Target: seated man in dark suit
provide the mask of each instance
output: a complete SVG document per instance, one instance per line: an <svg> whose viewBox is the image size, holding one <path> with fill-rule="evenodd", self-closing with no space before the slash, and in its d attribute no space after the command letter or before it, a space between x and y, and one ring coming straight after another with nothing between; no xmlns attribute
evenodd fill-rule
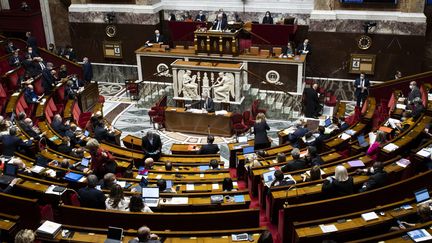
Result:
<svg viewBox="0 0 432 243"><path fill-rule="evenodd" d="M360 190L360 192L366 191L378 188L386 185L388 176L386 171L384 170L384 166L382 162L374 162L373 166L367 169L357 169L356 172L358 174L364 174L369 175L369 179L365 182Z"/></svg>
<svg viewBox="0 0 432 243"><path fill-rule="evenodd" d="M15 47L12 41L10 40L9 39L7 46L5 48L7 54L10 54L16 52L14 51L19 51L19 49Z"/></svg>
<svg viewBox="0 0 432 243"><path fill-rule="evenodd" d="M34 127L33 125L33 121L29 118L25 118L23 121L18 124L20 128L24 132L31 137L36 140L39 140L44 134L45 136L45 132L41 134L39 129Z"/></svg>
<svg viewBox="0 0 432 243"><path fill-rule="evenodd" d="M300 158L300 151L298 148L294 148L291 152L291 153L293 160L289 162L284 166L281 169L282 172L285 172L299 170L304 169L308 167L306 163L303 159Z"/></svg>
<svg viewBox="0 0 432 243"><path fill-rule="evenodd" d="M324 143L324 141L328 139L329 137L329 135L327 134L325 134L325 127L321 126L319 126L318 129L318 138L317 136L313 145L314 146L316 147L318 151L321 151L323 147Z"/></svg>
<svg viewBox="0 0 432 243"><path fill-rule="evenodd" d="M214 137L210 135L207 138L207 144L201 146L200 151L199 149L198 154L217 154L219 151L219 147L215 144L213 144L214 140Z"/></svg>
<svg viewBox="0 0 432 243"><path fill-rule="evenodd" d="M163 35L161 35L159 30L156 29L154 33L154 34L151 39L147 40L146 44L153 43L155 43L164 44L165 40Z"/></svg>
<svg viewBox="0 0 432 243"><path fill-rule="evenodd" d="M60 114L56 114L53 118L53 121L51 122L51 126L53 129L55 131L62 136L65 136L65 132L69 129L69 120L63 123L62 116L61 118Z"/></svg>
<svg viewBox="0 0 432 243"><path fill-rule="evenodd" d="M309 44L309 40L307 39L305 39L303 43L298 46L297 50L298 54L308 54L310 55L312 51L311 45Z"/></svg>
<svg viewBox="0 0 432 243"><path fill-rule="evenodd" d="M202 95L202 100L200 100L200 107L201 109L205 109L208 112L214 112L215 110L214 105L214 101L213 103L212 97L211 99L205 91Z"/></svg>
<svg viewBox="0 0 432 243"><path fill-rule="evenodd" d="M206 15L204 15L202 10L200 10L198 15L196 16L195 21L200 22L205 22L206 20Z"/></svg>
<svg viewBox="0 0 432 243"><path fill-rule="evenodd" d="M30 141L25 142L15 134L17 134L17 128L12 126L9 130L9 135L5 135L1 137L1 140L3 144L3 155L6 156L13 156L16 151L29 149L28 148L32 145L32 139L28 140Z"/></svg>
<svg viewBox="0 0 432 243"><path fill-rule="evenodd" d="M27 104L37 104L39 103L38 98L39 100L39 96L34 92L34 89L32 85L29 85L25 88L24 93L24 97Z"/></svg>
<svg viewBox="0 0 432 243"><path fill-rule="evenodd" d="M28 77L33 77L37 75L36 65L31 56L30 55L26 55L24 61L23 59L22 63L21 63L25 71L26 75L30 76Z"/></svg>
<svg viewBox="0 0 432 243"><path fill-rule="evenodd" d="M294 181L290 180L289 180L286 178L284 178L284 175L282 171L280 170L276 170L274 173L275 180L271 183L270 187L280 186L284 186L292 184L294 184Z"/></svg>
<svg viewBox="0 0 432 243"><path fill-rule="evenodd" d="M103 192L94 188L96 187L98 183L98 179L95 175L91 174L87 176L87 186L83 188L79 189L78 193L80 204L83 208L84 207L99 209L105 209L105 202L106 198Z"/></svg>
<svg viewBox="0 0 432 243"><path fill-rule="evenodd" d="M288 135L288 140L294 147L298 146L298 140L304 136L310 131L306 128L306 122L300 121L295 124L297 128L294 132Z"/></svg>
<svg viewBox="0 0 432 243"><path fill-rule="evenodd" d="M408 93L407 101L407 105L411 105L413 104L415 99L418 98L422 99L421 98L421 94L419 88L418 89L417 84L415 81L411 81L409 87L411 90L409 94Z"/></svg>
<svg viewBox="0 0 432 243"><path fill-rule="evenodd" d="M53 88L55 87L56 81L54 76L55 72L55 70L53 70L53 64L48 62L45 68L41 70L42 76L42 85L44 89L44 93L47 94L51 93ZM39 66L43 66L41 65L39 64ZM38 65L35 66L38 67Z"/></svg>
<svg viewBox="0 0 432 243"><path fill-rule="evenodd" d="M151 157L154 161L158 161L161 155L162 143L159 135L155 133L152 131L148 131L146 135L142 138L142 147L144 151L145 158Z"/></svg>
<svg viewBox="0 0 432 243"><path fill-rule="evenodd" d="M137 238L135 238L129 241L128 243L142 243L140 242L147 243L161 243L158 236L154 234L151 233L149 228L147 226L143 226L139 228L137 234Z"/></svg>
<svg viewBox="0 0 432 243"><path fill-rule="evenodd" d="M307 148L306 161L309 165L311 167L317 165L321 165L324 163L321 157L317 152L317 151L316 147L312 146L308 146Z"/></svg>
<svg viewBox="0 0 432 243"><path fill-rule="evenodd" d="M21 60L22 62L20 55L19 57L18 51L15 51L13 55L10 57L8 61L9 61L9 65L13 68L19 67L21 64Z"/></svg>
<svg viewBox="0 0 432 243"><path fill-rule="evenodd" d="M99 121L96 125L94 129L94 138L98 140L100 142L104 141L109 143L116 144L116 140L114 132L113 132L105 127L105 125L103 122Z"/></svg>

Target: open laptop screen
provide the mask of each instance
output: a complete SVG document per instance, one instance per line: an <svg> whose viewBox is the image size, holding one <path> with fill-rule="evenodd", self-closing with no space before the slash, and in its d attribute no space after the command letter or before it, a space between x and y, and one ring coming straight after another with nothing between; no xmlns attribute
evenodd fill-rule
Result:
<svg viewBox="0 0 432 243"><path fill-rule="evenodd" d="M244 147L243 150L243 154L247 154L254 153L254 146L247 146L249 147Z"/></svg>
<svg viewBox="0 0 432 243"><path fill-rule="evenodd" d="M266 182L273 181L274 179L274 171L269 171L271 172L267 172L263 174L264 182Z"/></svg>
<svg viewBox="0 0 432 243"><path fill-rule="evenodd" d="M4 174L10 176L16 176L17 174L17 166L13 164L8 163L5 165L5 169Z"/></svg>
<svg viewBox="0 0 432 243"><path fill-rule="evenodd" d="M108 239L117 240L122 240L123 233L123 229L122 228L112 227L108 227L108 231L107 236Z"/></svg>
<svg viewBox="0 0 432 243"><path fill-rule="evenodd" d="M159 198L159 188L155 187L144 187L146 188L142 188L142 197L145 198Z"/></svg>
<svg viewBox="0 0 432 243"><path fill-rule="evenodd" d="M415 195L415 196L417 203L422 203L420 202L426 201L430 199L430 196L428 191L425 187L424 189L419 190L414 193Z"/></svg>
<svg viewBox="0 0 432 243"><path fill-rule="evenodd" d="M81 162L81 165L87 167L89 166L89 161L91 161L87 158L83 158Z"/></svg>
<svg viewBox="0 0 432 243"><path fill-rule="evenodd" d="M332 124L332 120L329 118L328 117L325 121L325 127L327 127L331 125Z"/></svg>

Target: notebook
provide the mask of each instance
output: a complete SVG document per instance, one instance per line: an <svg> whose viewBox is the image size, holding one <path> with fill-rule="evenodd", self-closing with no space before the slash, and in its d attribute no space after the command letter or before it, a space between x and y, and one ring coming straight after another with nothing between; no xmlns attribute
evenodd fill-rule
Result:
<svg viewBox="0 0 432 243"><path fill-rule="evenodd" d="M70 172L66 174L64 178L64 179L69 181L76 182L80 180L83 176L84 175L72 172Z"/></svg>
<svg viewBox="0 0 432 243"><path fill-rule="evenodd" d="M143 201L150 207L157 207L159 202L159 188L155 187L144 187L146 188L142 188L142 193Z"/></svg>
<svg viewBox="0 0 432 243"><path fill-rule="evenodd" d="M247 154L254 153L254 146L247 146L249 147L244 147L243 150L243 154Z"/></svg>
<svg viewBox="0 0 432 243"><path fill-rule="evenodd" d="M4 173L1 177L0 175L0 184L9 185L12 180L16 177L18 168L16 165L10 163L6 163L4 167Z"/></svg>
<svg viewBox="0 0 432 243"><path fill-rule="evenodd" d="M407 231L408 236L414 241L416 242L420 242L427 241L432 239L432 236L424 229L417 229L419 230L415 230L408 232Z"/></svg>

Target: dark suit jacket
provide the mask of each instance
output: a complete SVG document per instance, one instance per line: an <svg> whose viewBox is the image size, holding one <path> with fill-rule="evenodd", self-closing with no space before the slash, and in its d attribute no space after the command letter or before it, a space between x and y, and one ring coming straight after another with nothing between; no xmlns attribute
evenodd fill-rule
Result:
<svg viewBox="0 0 432 243"><path fill-rule="evenodd" d="M31 137L37 140L41 139L40 138L40 135L32 129L32 127L27 126L29 125L24 124L22 125L20 125L20 129L23 129L24 132Z"/></svg>
<svg viewBox="0 0 432 243"><path fill-rule="evenodd" d="M409 103L412 103L415 98L421 98L421 94L419 89L420 88L416 87L414 89L409 92L411 93L409 93L407 98Z"/></svg>
<svg viewBox="0 0 432 243"><path fill-rule="evenodd" d="M354 191L353 177L349 177L347 181L341 182L334 180L331 182L328 180L324 180L322 187L322 192L329 197L337 197L349 195L353 193Z"/></svg>
<svg viewBox="0 0 432 243"><path fill-rule="evenodd" d="M298 160L293 160L289 162L284 166L281 168L282 172L294 171L297 170L304 169L308 167L306 162L302 159L296 159Z"/></svg>
<svg viewBox="0 0 432 243"><path fill-rule="evenodd" d="M321 109L320 103L317 91L312 88L305 88L304 91L303 96L304 94L304 103L305 101L304 108L305 106L304 111L306 117L313 117L318 116L319 112Z"/></svg>
<svg viewBox="0 0 432 243"><path fill-rule="evenodd" d="M22 60L21 59L18 55L17 57L15 56L11 56L9 59L9 65L12 67L16 67L20 66Z"/></svg>
<svg viewBox="0 0 432 243"><path fill-rule="evenodd" d="M293 133L289 134L288 139L291 143L293 143L297 142L298 139L302 137L308 132L310 131L306 128L304 127L300 127L296 129Z"/></svg>
<svg viewBox="0 0 432 243"><path fill-rule="evenodd" d="M195 19L195 21L199 21L204 22L206 21L206 15L204 15L204 14L200 16L199 14L198 14Z"/></svg>
<svg viewBox="0 0 432 243"><path fill-rule="evenodd" d="M219 149L217 145L215 144L206 144L202 146L198 152L198 154L217 154L219 151Z"/></svg>
<svg viewBox="0 0 432 243"><path fill-rule="evenodd" d="M161 243L161 241L159 240L153 240L139 241L138 238L134 238L134 239L128 241L128 243Z"/></svg>
<svg viewBox="0 0 432 243"><path fill-rule="evenodd" d="M105 202L106 198L103 192L100 191L94 188L84 187L86 188L80 188L78 192L80 203L82 207L86 207L98 209L105 209Z"/></svg>
<svg viewBox="0 0 432 243"><path fill-rule="evenodd" d="M83 69L84 79L86 82L90 82L92 80L93 76L92 64L90 62L83 64Z"/></svg>
<svg viewBox="0 0 432 243"><path fill-rule="evenodd" d="M63 122L59 121L61 122L54 121L51 123L51 127L54 128L52 129L61 135L64 136L66 131L69 130L69 126L64 125Z"/></svg>
<svg viewBox="0 0 432 243"><path fill-rule="evenodd" d="M64 97L65 101L69 100L70 99L74 99L76 94L75 95L75 90L70 86L66 86L64 90Z"/></svg>
<svg viewBox="0 0 432 243"><path fill-rule="evenodd" d="M31 47L32 47L33 51L36 51L37 53L37 41L35 37L31 36L29 37L28 37L27 41L27 45Z"/></svg>
<svg viewBox="0 0 432 243"><path fill-rule="evenodd" d="M100 142L103 141L111 142L111 143L115 142L115 135L112 134L107 131L104 126L101 126L99 125L95 127L94 132L94 138Z"/></svg>
<svg viewBox="0 0 432 243"><path fill-rule="evenodd" d="M265 144L270 142L268 139L267 134L267 130L270 130L270 128L266 122L259 122L261 123L256 123L254 126L255 144Z"/></svg>
<svg viewBox="0 0 432 243"><path fill-rule="evenodd" d="M307 159L307 161L310 165L309 166L311 167L315 165L322 165L324 163L320 155L316 155L318 156L312 157Z"/></svg>
<svg viewBox="0 0 432 243"><path fill-rule="evenodd" d="M160 150L162 146L161 140L159 135L155 134L154 133L153 142L151 145L149 138L146 136L145 135L142 139L142 146L145 154L155 152L156 150Z"/></svg>
<svg viewBox="0 0 432 243"><path fill-rule="evenodd" d="M158 43L160 42L165 43L165 39L163 35L160 35L158 40L156 36L156 35L153 35L151 39L149 40L151 44L152 43Z"/></svg>
<svg viewBox="0 0 432 243"><path fill-rule="evenodd" d="M282 54L286 56L289 55L287 54L293 55L295 54L293 49L290 50L290 52L287 46L284 46L282 49Z"/></svg>
<svg viewBox="0 0 432 243"><path fill-rule="evenodd" d="M35 64L33 61L26 60L23 60L22 62L22 66L23 66L27 74L33 77L34 76L38 74L38 70L37 72Z"/></svg>
<svg viewBox="0 0 432 243"><path fill-rule="evenodd" d="M37 103L38 96L37 95L34 91L30 91L27 87L24 92L24 97L27 104L32 104Z"/></svg>
<svg viewBox="0 0 432 243"><path fill-rule="evenodd" d="M12 46L6 45L5 49L8 54L12 53L17 49L13 44Z"/></svg>
<svg viewBox="0 0 432 243"><path fill-rule="evenodd" d="M302 43L298 46L297 51L298 53L302 54L305 48L304 43ZM312 49L310 44L309 43L306 47L306 51L308 51L308 53L306 54L311 55Z"/></svg>
<svg viewBox="0 0 432 243"><path fill-rule="evenodd" d="M42 85L44 89L45 94L48 93L50 93L54 87L55 83L55 79L53 75L52 76L51 71L46 68L42 71Z"/></svg>
<svg viewBox="0 0 432 243"><path fill-rule="evenodd" d="M365 191L375 189L381 187L385 185L387 181L387 172L385 171L378 171L373 174L370 175L368 181L364 184L367 186L360 191Z"/></svg>
<svg viewBox="0 0 432 243"><path fill-rule="evenodd" d="M16 136L6 135L1 137L1 140L3 144L3 155L6 156L13 156L15 151L16 151L22 148L26 148L30 147L31 143L30 139L27 143L26 141L26 143L18 137Z"/></svg>
<svg viewBox="0 0 432 243"><path fill-rule="evenodd" d="M228 25L227 20L223 18L221 22L221 30L225 30L226 29ZM213 23L212 30L216 30L218 25L219 20L215 20Z"/></svg>
<svg viewBox="0 0 432 243"><path fill-rule="evenodd" d="M361 88L358 88L358 87L361 83L360 78L356 78L355 81L354 85L355 87L355 95L358 96L361 94ZM370 83L369 79L365 78L364 81L364 87L370 88L368 87L370 87ZM366 89L365 92L366 96L368 93L368 89Z"/></svg>
<svg viewBox="0 0 432 243"><path fill-rule="evenodd" d="M262 23L263 24L273 24L273 18L271 17L264 17Z"/></svg>

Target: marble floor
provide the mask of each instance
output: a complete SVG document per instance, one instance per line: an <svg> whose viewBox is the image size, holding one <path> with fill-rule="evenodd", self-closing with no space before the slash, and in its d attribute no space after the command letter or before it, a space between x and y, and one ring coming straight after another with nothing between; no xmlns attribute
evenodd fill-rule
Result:
<svg viewBox="0 0 432 243"><path fill-rule="evenodd" d="M124 87L120 84L100 83L100 93L105 96L105 102L103 110L104 116L110 117L110 121L113 126L122 131L122 138L130 134L139 137L141 137L145 135L147 131L152 130L156 131L161 137L163 144L163 152L169 154L170 152L171 145L175 143L192 143L201 144L206 143L206 136L193 134L170 132L163 129L158 130L153 128L153 126L150 122L148 114L148 109L139 107L136 101L131 101L127 96ZM299 118L291 120L268 120L268 123L271 129L268 134L272 141L273 146L278 144L277 132L290 126L294 120L301 119ZM221 151L221 156L226 158L228 152L227 143L235 141L235 136L231 137L215 137L215 143L219 144ZM331 109L325 109L325 112L330 114ZM121 105L122 109L114 109Z"/></svg>

